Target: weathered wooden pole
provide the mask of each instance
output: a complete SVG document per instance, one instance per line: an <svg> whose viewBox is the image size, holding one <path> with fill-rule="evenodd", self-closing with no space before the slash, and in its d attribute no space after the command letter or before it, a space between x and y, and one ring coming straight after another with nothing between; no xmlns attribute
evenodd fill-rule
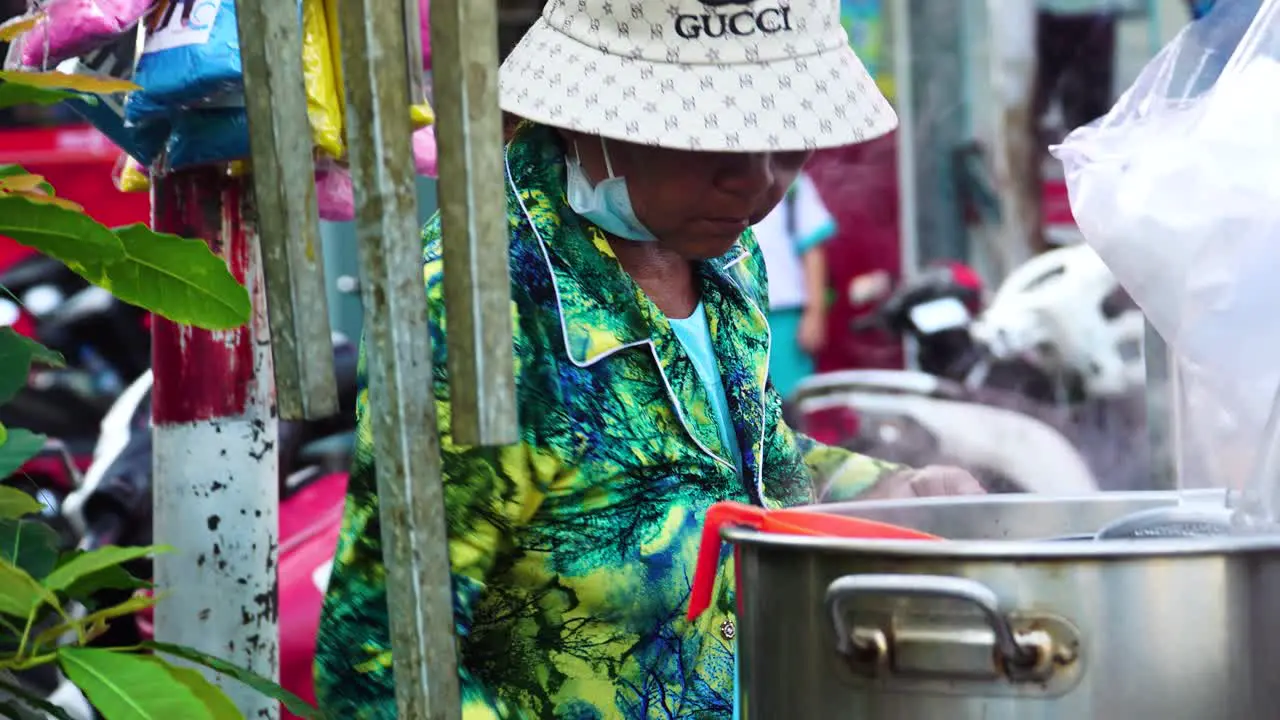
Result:
<svg viewBox="0 0 1280 720"><path fill-rule="evenodd" d="M334 371L316 196L311 132L299 131L308 127L307 100L303 68L302 28L295 3L268 0L239 0L237 7L242 62L260 243L258 250L262 261L268 303L279 415L285 420L320 419L338 413L338 397Z"/></svg>

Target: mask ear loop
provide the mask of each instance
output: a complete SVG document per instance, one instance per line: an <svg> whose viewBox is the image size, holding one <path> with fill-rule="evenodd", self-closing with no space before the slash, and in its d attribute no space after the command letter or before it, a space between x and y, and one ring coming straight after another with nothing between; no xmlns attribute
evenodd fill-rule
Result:
<svg viewBox="0 0 1280 720"><path fill-rule="evenodd" d="M610 155L604 138L600 136L600 141L604 160L606 164L606 167L609 179L614 179L615 175L612 167Z"/></svg>

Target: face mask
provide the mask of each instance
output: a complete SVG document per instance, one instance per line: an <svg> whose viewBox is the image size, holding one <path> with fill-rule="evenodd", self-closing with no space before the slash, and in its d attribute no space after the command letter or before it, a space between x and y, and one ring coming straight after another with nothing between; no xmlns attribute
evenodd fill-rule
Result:
<svg viewBox="0 0 1280 720"><path fill-rule="evenodd" d="M656 237L642 224L633 211L625 178L615 177L605 141L600 139L609 178L593 186L583 171L575 143L573 158L566 158L567 182L566 192L569 205L576 213L590 221L602 230L619 238L635 241L656 241Z"/></svg>

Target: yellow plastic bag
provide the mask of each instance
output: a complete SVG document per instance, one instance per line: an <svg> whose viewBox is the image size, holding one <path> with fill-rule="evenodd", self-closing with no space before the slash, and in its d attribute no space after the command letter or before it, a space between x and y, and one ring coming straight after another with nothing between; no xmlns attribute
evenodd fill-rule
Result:
<svg viewBox="0 0 1280 720"><path fill-rule="evenodd" d="M326 24L335 89L340 116L345 118L345 89L341 58L339 27L337 12L339 0L315 0L323 7ZM424 100L422 103L410 106L411 122L415 130L433 125L435 120L434 111L430 104ZM304 0L304 13L307 6L308 0ZM341 160L343 156L332 156ZM304 15L304 26L307 19Z"/></svg>
<svg viewBox="0 0 1280 720"><path fill-rule="evenodd" d="M150 188L149 179L144 169L136 160L122 152L115 164L112 175L113 183L118 191L128 193L147 192Z"/></svg>
<svg viewBox="0 0 1280 720"><path fill-rule="evenodd" d="M434 111L430 104L424 101L420 104L414 105L410 107L411 119L415 130L424 128L433 124L435 120Z"/></svg>
<svg viewBox="0 0 1280 720"><path fill-rule="evenodd" d="M335 60L325 0L302 0L303 46L303 66L308 104L308 114L315 146L327 156L337 159L345 155L343 107L340 98L340 89Z"/></svg>
<svg viewBox="0 0 1280 720"><path fill-rule="evenodd" d="M330 60L337 93L339 111L345 119L345 88L341 57L339 30L339 22L337 16L337 8L340 0L320 0L324 10L324 14L328 31L328 38L330 50Z"/></svg>

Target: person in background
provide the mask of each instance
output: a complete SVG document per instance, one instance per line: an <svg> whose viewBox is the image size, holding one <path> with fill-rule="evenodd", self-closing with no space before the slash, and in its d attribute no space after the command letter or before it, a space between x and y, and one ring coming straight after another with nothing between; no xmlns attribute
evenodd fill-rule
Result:
<svg viewBox="0 0 1280 720"><path fill-rule="evenodd" d="M789 400L799 381L813 372L815 356L826 343L827 274L823 244L836 234L836 224L808 175L801 174L778 206L753 228L762 253L769 282L769 324L772 337L769 365L770 378L784 401Z"/></svg>

